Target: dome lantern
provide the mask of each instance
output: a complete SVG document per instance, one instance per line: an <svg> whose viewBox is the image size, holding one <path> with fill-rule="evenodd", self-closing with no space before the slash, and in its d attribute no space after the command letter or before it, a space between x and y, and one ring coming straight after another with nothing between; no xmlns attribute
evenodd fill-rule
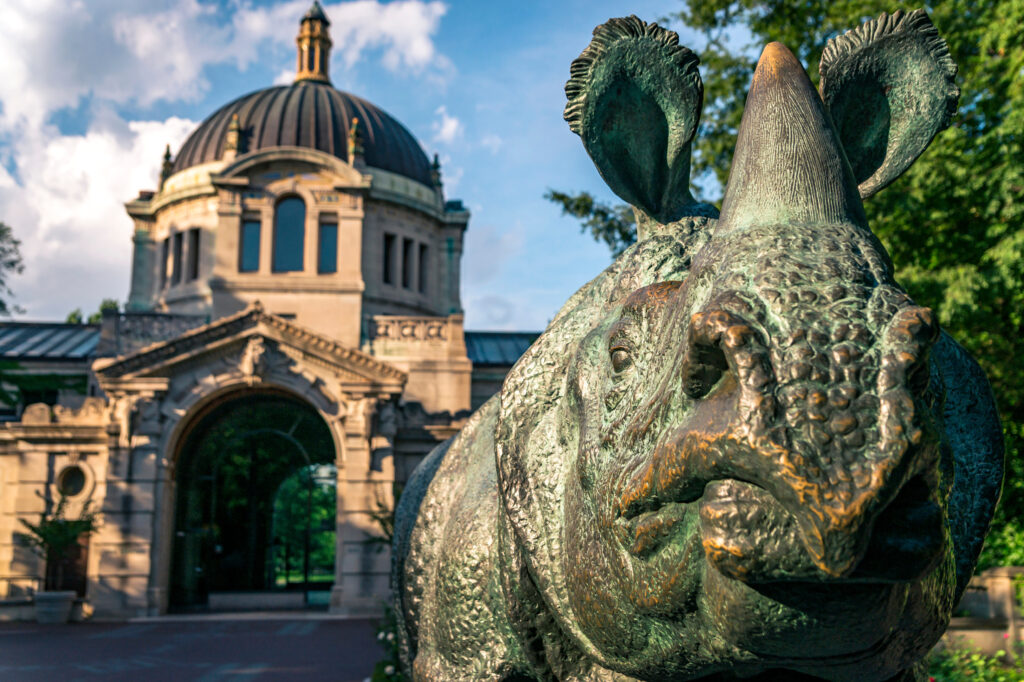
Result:
<svg viewBox="0 0 1024 682"><path fill-rule="evenodd" d="M227 103L204 120L185 141L168 168L168 176L189 168L213 162L230 163L237 158L273 148L294 147L318 150L358 168L372 168L398 174L432 188L434 184L430 162L419 143L406 127L372 103L333 87L328 76L329 57L332 44L328 29L330 22L319 2L314 2L301 19L297 40L298 54L296 80L292 83L254 91Z"/></svg>
<svg viewBox="0 0 1024 682"><path fill-rule="evenodd" d="M297 39L298 54L297 61L296 81L317 81L330 83L328 72L330 52L332 44L328 30L330 23L318 0L314 0L313 4L303 17L300 23L300 29Z"/></svg>

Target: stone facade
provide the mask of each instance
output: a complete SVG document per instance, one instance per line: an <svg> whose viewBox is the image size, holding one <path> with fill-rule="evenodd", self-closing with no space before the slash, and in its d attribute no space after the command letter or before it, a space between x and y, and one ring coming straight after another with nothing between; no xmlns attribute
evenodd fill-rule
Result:
<svg viewBox="0 0 1024 682"><path fill-rule="evenodd" d="M88 380L87 396L61 394L54 405L26 405L16 420L0 424L0 600L28 596L38 589L43 567L20 537L20 520L32 520L64 494L72 516L87 503L100 512L101 526L88 540L84 613L101 619L160 614L168 611L176 528L176 490L187 483L178 467L187 438L213 409L261 396L284 396L315 411L330 432L337 475L335 570L329 601L332 612L378 613L388 592L389 552L366 542L381 532L374 515L393 506L394 491L427 452L462 426L476 397L499 381L506 367L488 367L487 386L475 389L462 323L460 261L469 214L459 201L446 201L436 160L431 164L406 129L362 100L333 90L327 81L328 21L318 4L301 20L298 79L290 89L270 88L214 114L190 138L175 161L167 153L159 190L142 192L125 206L134 228L130 291L124 312L105 316L97 347L75 365ZM287 106L302 97L316 106L316 115L288 115ZM283 203L301 201L303 219L285 225ZM278 267L278 249L293 248L289 267ZM342 104L370 121L344 118ZM291 229L291 246L278 232Z"/></svg>

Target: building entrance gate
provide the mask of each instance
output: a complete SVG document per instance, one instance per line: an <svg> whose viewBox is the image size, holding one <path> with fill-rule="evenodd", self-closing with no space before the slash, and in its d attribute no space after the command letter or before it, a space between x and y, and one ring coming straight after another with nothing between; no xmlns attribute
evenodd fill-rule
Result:
<svg viewBox="0 0 1024 682"><path fill-rule="evenodd" d="M248 392L216 407L200 418L185 439L178 459L170 605L178 610L284 606L325 605L334 577L336 510L336 478L334 445L328 427L313 408L292 397L277 394Z"/></svg>

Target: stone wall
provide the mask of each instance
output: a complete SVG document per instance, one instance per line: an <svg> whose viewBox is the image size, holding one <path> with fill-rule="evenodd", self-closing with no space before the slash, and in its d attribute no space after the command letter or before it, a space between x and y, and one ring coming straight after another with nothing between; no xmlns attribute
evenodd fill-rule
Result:
<svg viewBox="0 0 1024 682"><path fill-rule="evenodd" d="M52 508L62 489L68 493L67 517L76 518L87 503L94 509L100 508L106 498L109 478L109 442L107 414L103 399L89 398L77 409L35 403L25 408L21 421L0 425L0 600L28 596L40 587L45 568L41 559L32 553L22 537L23 527L19 520L37 522L42 511ZM88 593L99 589L102 558L121 549L102 529L90 539L87 569Z"/></svg>
<svg viewBox="0 0 1024 682"><path fill-rule="evenodd" d="M1024 640L1024 619L1017 596L1017 587L1024 575L1024 567L998 567L987 570L972 578L943 638L942 646L967 646L991 655L999 651L1007 652L1008 657L1014 655L1013 649Z"/></svg>
<svg viewBox="0 0 1024 682"><path fill-rule="evenodd" d="M407 402L420 402L427 412L446 412L453 415L470 409L472 364L467 358L463 328L463 319L461 315L442 317L378 315L370 319L364 350L409 374L403 398Z"/></svg>

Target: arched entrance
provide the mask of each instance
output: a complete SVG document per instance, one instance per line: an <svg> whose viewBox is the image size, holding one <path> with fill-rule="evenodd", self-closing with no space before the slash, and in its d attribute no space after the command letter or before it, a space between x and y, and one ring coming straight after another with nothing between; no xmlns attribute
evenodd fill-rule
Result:
<svg viewBox="0 0 1024 682"><path fill-rule="evenodd" d="M170 588L170 608L174 610L285 607L326 605L334 577L336 510L336 456L331 431L314 408L288 393L264 389L240 391L216 402L195 418L183 438L176 459L175 511Z"/></svg>

